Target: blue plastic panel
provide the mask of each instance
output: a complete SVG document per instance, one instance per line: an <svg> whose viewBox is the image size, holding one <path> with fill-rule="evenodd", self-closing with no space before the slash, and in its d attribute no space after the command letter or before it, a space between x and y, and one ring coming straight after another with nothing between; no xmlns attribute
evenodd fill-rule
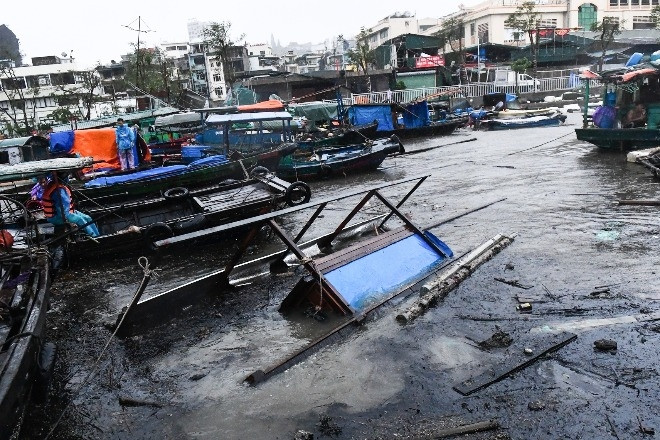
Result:
<svg viewBox="0 0 660 440"><path fill-rule="evenodd" d="M344 265L325 274L328 280L351 306L357 311L369 304L382 298L409 283L420 279L427 275L442 263L446 258L432 248L418 235L412 235L388 246ZM450 258L453 254L449 247L430 233L426 232L427 236L437 244Z"/></svg>

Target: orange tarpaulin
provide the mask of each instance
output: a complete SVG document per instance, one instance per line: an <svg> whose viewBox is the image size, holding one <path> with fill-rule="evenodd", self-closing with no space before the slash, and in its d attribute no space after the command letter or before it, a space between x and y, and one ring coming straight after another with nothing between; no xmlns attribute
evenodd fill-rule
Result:
<svg viewBox="0 0 660 440"><path fill-rule="evenodd" d="M283 103L278 100L269 100L267 101L263 101L255 104L238 106L239 112L250 112L267 111L280 110L284 109Z"/></svg>
<svg viewBox="0 0 660 440"><path fill-rule="evenodd" d="M643 75L656 75L660 73L659 69L649 68L643 68L643 69L632 71L624 74L622 78L624 82L628 81L638 76Z"/></svg>
<svg viewBox="0 0 660 440"><path fill-rule="evenodd" d="M84 157L91 156L95 162L93 165L94 170L111 168L120 169L120 163L117 151L115 128L100 128L102 129L74 130L74 141L71 153L77 153ZM142 148L138 148L137 155L140 162L143 160L147 161L151 159L148 149L141 138L137 140L142 144ZM142 159L140 151L146 151L146 155Z"/></svg>

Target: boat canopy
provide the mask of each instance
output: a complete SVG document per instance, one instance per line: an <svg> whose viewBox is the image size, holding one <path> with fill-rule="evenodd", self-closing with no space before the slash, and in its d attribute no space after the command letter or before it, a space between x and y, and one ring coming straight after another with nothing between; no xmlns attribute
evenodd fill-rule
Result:
<svg viewBox="0 0 660 440"><path fill-rule="evenodd" d="M199 113L195 112L188 112L184 113L181 113L164 116L156 117L154 124L157 128L175 125L191 124L195 123L200 124L202 123L202 117Z"/></svg>
<svg viewBox="0 0 660 440"><path fill-rule="evenodd" d="M284 105L281 101L277 100L268 100L253 104L245 105L241 105L237 107L239 112L258 112L271 111L284 110Z"/></svg>
<svg viewBox="0 0 660 440"><path fill-rule="evenodd" d="M390 104L375 105L369 104L367 105L355 105L349 108L348 112L349 122L353 125L358 125L369 124L375 121L378 121L378 131L390 131L394 130L392 119L392 112Z"/></svg>
<svg viewBox="0 0 660 440"><path fill-rule="evenodd" d="M78 170L92 166L93 161L92 157L79 157L74 158L57 158L18 163L14 165L6 165L0 166L0 182L6 182L26 179L40 176L53 171L61 171Z"/></svg>
<svg viewBox="0 0 660 440"><path fill-rule="evenodd" d="M290 113L283 111L278 112L270 112L248 113L244 113L224 114L220 115L214 114L207 117L206 123L210 125L220 125L228 123L251 122L267 121L276 120L289 121L293 118Z"/></svg>
<svg viewBox="0 0 660 440"><path fill-rule="evenodd" d="M7 139L0 140L0 149L4 148L20 146L33 145L48 145L48 139L41 136L28 136L24 137Z"/></svg>

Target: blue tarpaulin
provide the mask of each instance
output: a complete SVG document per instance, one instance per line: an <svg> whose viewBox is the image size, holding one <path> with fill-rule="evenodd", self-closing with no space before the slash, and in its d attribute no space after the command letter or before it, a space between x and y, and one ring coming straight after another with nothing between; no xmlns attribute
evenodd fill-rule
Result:
<svg viewBox="0 0 660 440"><path fill-rule="evenodd" d="M355 310L359 310L388 294L409 283L417 280L427 275L448 258L435 251L420 235L412 235L324 274L326 278ZM453 254L449 247L430 232L424 233L450 258Z"/></svg>
<svg viewBox="0 0 660 440"><path fill-rule="evenodd" d="M368 105L366 106L352 106L348 111L349 122L353 125L360 125L369 124L375 121L378 121L378 131L390 131L394 130L390 105Z"/></svg>
<svg viewBox="0 0 660 440"><path fill-rule="evenodd" d="M404 111L402 113L403 119L403 123L406 128L411 128L422 127L426 126L430 124L428 105L426 101L422 101L422 102L406 106Z"/></svg>
<svg viewBox="0 0 660 440"><path fill-rule="evenodd" d="M74 140L74 132L71 130L67 131L50 133L49 142L49 151L54 154L63 153L69 153L73 146Z"/></svg>

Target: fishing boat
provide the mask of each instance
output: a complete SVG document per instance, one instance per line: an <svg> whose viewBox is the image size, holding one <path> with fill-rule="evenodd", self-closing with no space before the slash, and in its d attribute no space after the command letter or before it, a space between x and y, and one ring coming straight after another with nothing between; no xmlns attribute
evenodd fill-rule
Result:
<svg viewBox="0 0 660 440"><path fill-rule="evenodd" d="M358 104L351 106L348 110L348 117L351 124L357 125L378 121L377 136L388 136L395 135L401 139L405 139L417 137L430 137L451 134L456 128L464 126L468 121L468 115L456 115L435 113L436 120L432 120L428 102L424 100L407 104Z"/></svg>
<svg viewBox="0 0 660 440"><path fill-rule="evenodd" d="M556 111L554 114L550 115L536 116L513 118L497 118L482 120L479 125L479 128L487 130L502 130L550 126L556 126L562 123L566 120L566 115Z"/></svg>
<svg viewBox="0 0 660 440"><path fill-rule="evenodd" d="M20 425L24 418L24 412L32 397L40 400L46 394L55 359L55 346L45 340L46 320L50 291L50 266L47 252L34 249L17 249L0 254L0 299L2 306L0 317L0 339L2 346L0 353L0 438L4 439L15 438L20 430Z"/></svg>
<svg viewBox="0 0 660 440"><path fill-rule="evenodd" d="M282 206L295 206L310 201L311 189L303 182L289 183L278 178L264 169L256 169L252 178L239 181L231 179L211 186L189 190L183 187L171 188L161 196L135 200L127 203L108 204L93 206L88 202L86 211L94 220L101 235L91 239L83 233L69 234L65 228L51 228L49 236L54 237L50 242L64 242L57 237L62 239L69 238L67 248L69 255L91 255L116 254L116 251L123 251L149 248L154 240L167 238L269 212Z"/></svg>
<svg viewBox="0 0 660 440"><path fill-rule="evenodd" d="M613 150L636 150L656 147L660 145L660 71L654 64L640 64L629 67L604 72L600 75L587 71L580 75L585 82L585 103L589 98L591 81L596 80L605 84L606 90L601 105L593 114L591 119L584 113L583 127L575 129L577 139L590 143L602 149ZM644 120L633 122L630 117L632 110L641 105L645 113Z"/></svg>
<svg viewBox="0 0 660 440"><path fill-rule="evenodd" d="M299 149L296 153L283 158L277 168L277 174L280 178L295 180L299 179L310 180L374 170L380 165L388 154L396 153L402 151L402 146L396 135L389 138L384 138L349 146L314 150Z"/></svg>

